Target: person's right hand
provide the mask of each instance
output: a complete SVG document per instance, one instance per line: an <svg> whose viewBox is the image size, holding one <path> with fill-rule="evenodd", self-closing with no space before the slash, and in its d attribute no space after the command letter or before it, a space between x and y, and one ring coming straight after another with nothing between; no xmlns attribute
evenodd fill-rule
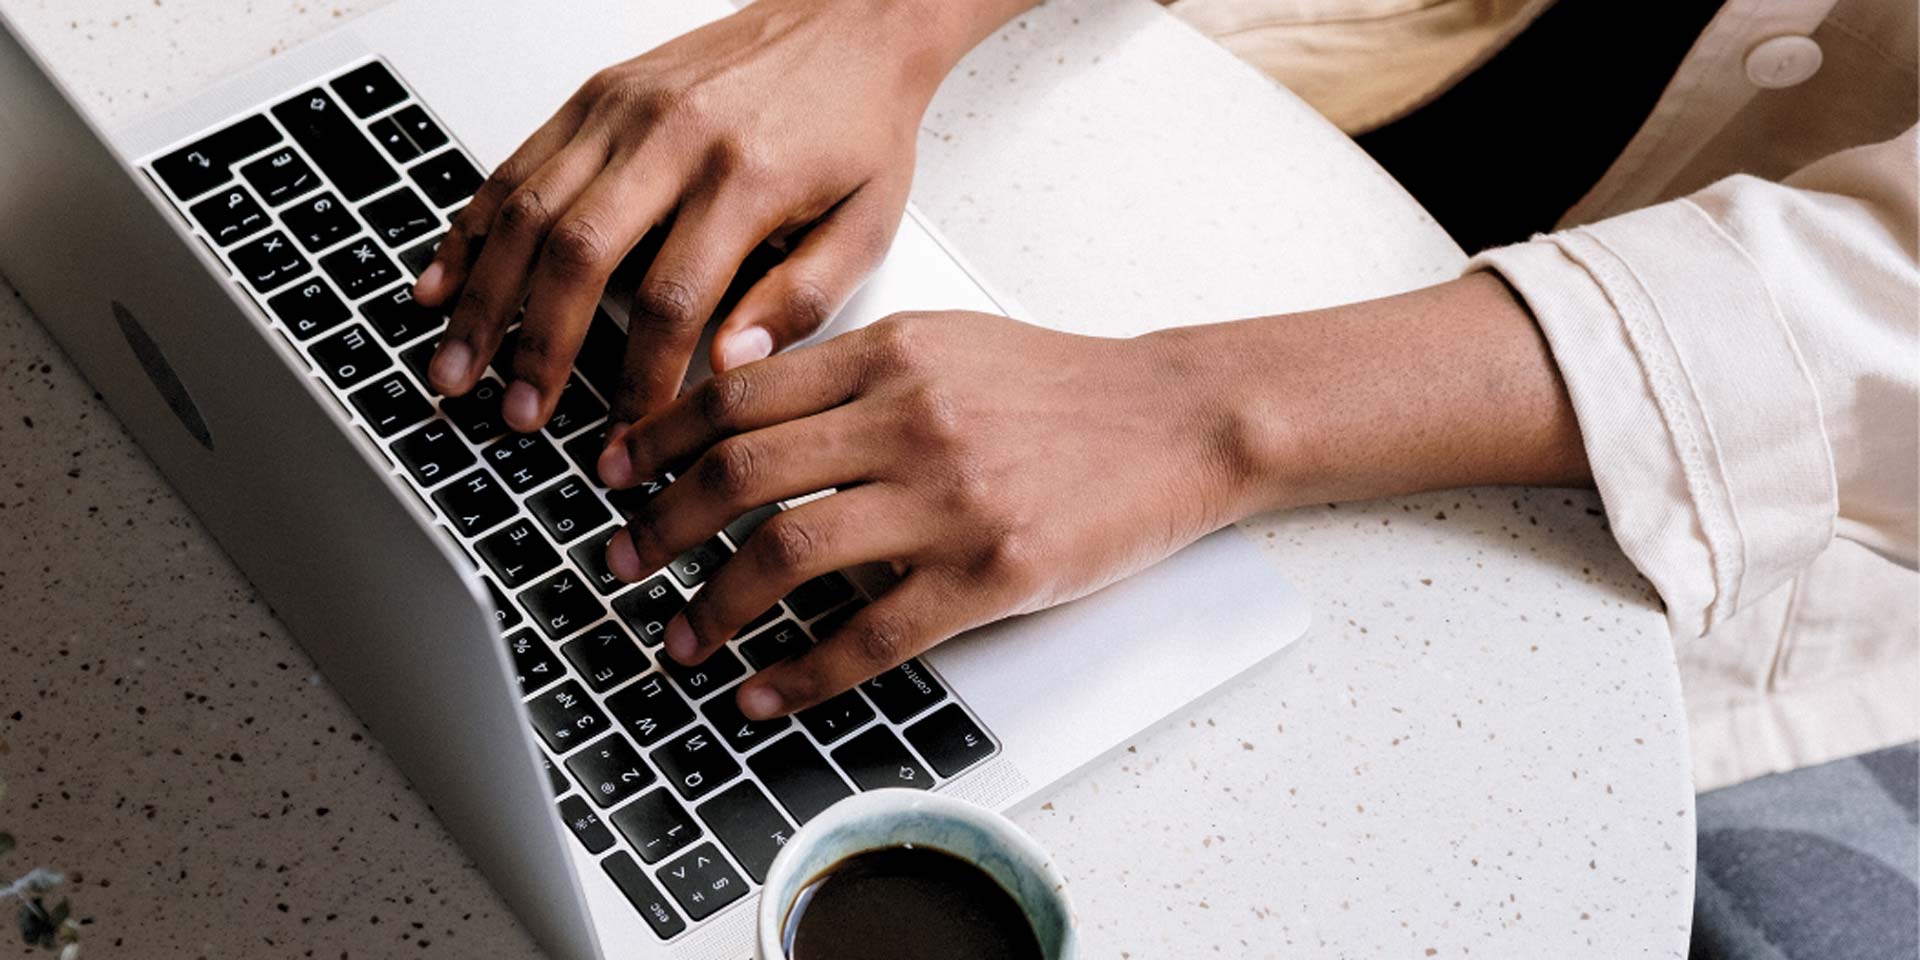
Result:
<svg viewBox="0 0 1920 960"><path fill-rule="evenodd" d="M716 333L710 361L717 372L760 358L813 333L855 291L889 246L908 195L918 122L941 78L984 31L977 10L896 0L762 0L596 75L489 177L459 215L413 294L426 307L456 305L429 370L434 390L455 397L473 388L524 303L525 315L516 353L496 366L511 373L502 416L515 431L536 431L548 421L614 267L656 226L667 233L634 297L622 384L612 401L614 420L632 421L676 397L702 330L745 257L762 243L787 244L790 252L746 293Z"/></svg>

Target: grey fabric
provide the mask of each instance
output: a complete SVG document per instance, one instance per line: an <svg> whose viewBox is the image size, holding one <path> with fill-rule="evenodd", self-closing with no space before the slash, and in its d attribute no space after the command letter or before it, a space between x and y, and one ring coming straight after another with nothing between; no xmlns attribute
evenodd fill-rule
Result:
<svg viewBox="0 0 1920 960"><path fill-rule="evenodd" d="M1698 869L1691 956L1695 960L1916 960L1920 955L1920 834L1915 811L1920 805L1920 745L1906 745L1756 780L1699 795Z"/></svg>

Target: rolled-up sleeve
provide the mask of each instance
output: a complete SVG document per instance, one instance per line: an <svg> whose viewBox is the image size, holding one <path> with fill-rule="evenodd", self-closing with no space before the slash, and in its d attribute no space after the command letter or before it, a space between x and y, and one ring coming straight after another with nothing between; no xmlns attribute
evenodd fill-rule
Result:
<svg viewBox="0 0 1920 960"><path fill-rule="evenodd" d="M1497 271L1524 298L1543 330L1571 395L1596 483L1618 543L1665 598L1676 637L1699 636L1797 574L1837 536L1855 540L1908 567L1914 566L1920 506L1920 206L1916 200L1916 132L1912 128L1892 140L1833 154L1779 182L1732 176L1689 196L1479 255L1467 269Z"/></svg>

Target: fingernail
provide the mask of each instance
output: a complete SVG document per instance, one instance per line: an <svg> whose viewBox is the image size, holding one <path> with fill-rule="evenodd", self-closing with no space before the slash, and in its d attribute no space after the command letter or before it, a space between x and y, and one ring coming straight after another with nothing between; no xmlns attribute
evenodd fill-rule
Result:
<svg viewBox="0 0 1920 960"><path fill-rule="evenodd" d="M772 351L773 342L769 333L763 327L751 326L734 333L722 344L721 351L722 366L730 369L768 357Z"/></svg>
<svg viewBox="0 0 1920 960"><path fill-rule="evenodd" d="M743 715L750 720L766 720L778 715L782 708L782 699L779 693L766 684L746 686L739 695L738 705Z"/></svg>
<svg viewBox="0 0 1920 960"><path fill-rule="evenodd" d="M665 643L668 654L674 659L684 664L689 662L696 652L697 640L684 614L677 614L669 622L665 631Z"/></svg>
<svg viewBox="0 0 1920 960"><path fill-rule="evenodd" d="M416 298L422 296L433 296L444 276L445 270L439 263L435 262L428 266L420 275L414 287Z"/></svg>
<svg viewBox="0 0 1920 960"><path fill-rule="evenodd" d="M522 432L530 432L536 428L539 415L540 401L538 390L528 382L517 380L510 384L503 401L502 414L509 425Z"/></svg>
<svg viewBox="0 0 1920 960"><path fill-rule="evenodd" d="M452 387L464 382L472 360L472 350L463 340L444 341L430 363L429 377L435 387Z"/></svg>
<svg viewBox="0 0 1920 960"><path fill-rule="evenodd" d="M602 483L611 488L624 488L632 482L633 478L632 466L626 450L620 446L609 446L601 454L597 462L597 469Z"/></svg>
<svg viewBox="0 0 1920 960"><path fill-rule="evenodd" d="M640 580L644 572L641 568L639 559L630 534L623 530L618 532L610 539L607 550L607 560L610 571L623 581L634 582Z"/></svg>

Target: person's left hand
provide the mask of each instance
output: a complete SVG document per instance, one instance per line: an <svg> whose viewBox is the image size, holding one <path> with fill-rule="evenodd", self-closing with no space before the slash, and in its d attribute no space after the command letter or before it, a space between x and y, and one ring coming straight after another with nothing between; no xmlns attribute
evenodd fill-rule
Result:
<svg viewBox="0 0 1920 960"><path fill-rule="evenodd" d="M755 507L830 488L839 492L775 514L755 531L666 630L667 654L684 664L702 661L757 616L809 578L866 563L890 561L903 578L809 652L766 669L741 686L738 705L749 718L766 718L820 702L974 625L1072 600L1156 561L1243 513L1244 465L1231 424L1195 407L1206 374L1184 339L1159 335L1127 340L1074 337L987 314L901 314L859 331L718 375L662 410L615 435L598 465L600 476L616 489L671 471L679 478L635 514L608 545L608 565L622 580L641 580Z"/></svg>

